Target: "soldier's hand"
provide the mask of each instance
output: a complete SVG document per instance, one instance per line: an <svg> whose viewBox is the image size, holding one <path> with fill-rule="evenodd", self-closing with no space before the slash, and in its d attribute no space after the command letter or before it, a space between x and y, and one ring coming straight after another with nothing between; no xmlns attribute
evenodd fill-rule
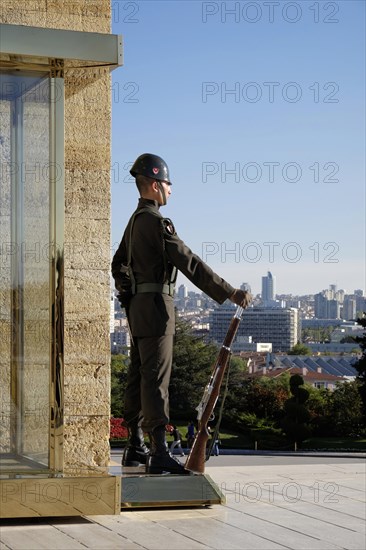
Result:
<svg viewBox="0 0 366 550"><path fill-rule="evenodd" d="M230 300L237 305L246 308L249 306L253 299L252 295L248 292L240 289L235 289L234 293L230 296Z"/></svg>

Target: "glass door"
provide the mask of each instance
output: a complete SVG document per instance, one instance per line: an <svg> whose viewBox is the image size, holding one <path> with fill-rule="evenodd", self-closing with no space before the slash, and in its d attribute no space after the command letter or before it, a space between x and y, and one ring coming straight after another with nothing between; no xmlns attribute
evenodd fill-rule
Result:
<svg viewBox="0 0 366 550"><path fill-rule="evenodd" d="M50 450L52 445L50 427L54 419L54 399L52 395L54 351L54 283L55 245L53 237L54 162L53 164L51 81L49 74L5 71L0 74L0 160L1 164L0 207L0 374L1 427L0 436L0 451L1 473L35 473L49 470L53 466Z"/></svg>

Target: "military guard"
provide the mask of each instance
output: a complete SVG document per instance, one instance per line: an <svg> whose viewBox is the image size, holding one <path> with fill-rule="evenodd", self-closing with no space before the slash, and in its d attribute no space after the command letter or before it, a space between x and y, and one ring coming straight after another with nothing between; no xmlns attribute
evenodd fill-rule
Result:
<svg viewBox="0 0 366 550"><path fill-rule="evenodd" d="M135 180L140 196L137 208L131 217L124 232L122 240L112 260L112 271L121 304L125 307L132 337L132 343L125 398L125 418L129 431L129 441L124 451L122 466L136 466L145 464L147 474L188 474L179 460L171 455L167 447L165 427L169 422L169 388L173 351L173 338L175 330L174 287L178 270L182 272L194 285L220 304L229 299L236 304L246 308L252 299L250 293L233 287L219 276L180 239L171 220L162 216L159 210L161 206L165 206L171 194L171 181L167 164L161 157L146 152L137 158L130 171ZM143 431L148 432L150 440L150 450L144 443Z"/></svg>

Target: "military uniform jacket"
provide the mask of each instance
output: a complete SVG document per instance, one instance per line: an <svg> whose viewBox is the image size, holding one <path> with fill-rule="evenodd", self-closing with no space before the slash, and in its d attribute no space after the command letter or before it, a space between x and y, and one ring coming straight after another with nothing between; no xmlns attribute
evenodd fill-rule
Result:
<svg viewBox="0 0 366 550"><path fill-rule="evenodd" d="M234 292L234 288L219 276L195 254L190 250L177 234L171 220L162 217L159 211L159 205L157 201L140 198L135 214L144 208L144 211L134 217L132 234L131 265L137 285L144 283L168 283L174 266L180 271L197 287L217 302L221 304ZM134 337L147 337L174 334L175 330L174 298L167 294L155 292L143 292L135 294L132 298L128 310L128 316L131 332ZM127 264L130 233L131 217L123 236L121 243L112 260L112 274L117 282L122 266Z"/></svg>

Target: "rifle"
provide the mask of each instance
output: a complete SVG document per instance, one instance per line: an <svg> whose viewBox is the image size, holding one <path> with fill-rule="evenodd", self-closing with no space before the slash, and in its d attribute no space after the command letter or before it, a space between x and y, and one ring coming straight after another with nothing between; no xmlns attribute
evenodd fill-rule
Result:
<svg viewBox="0 0 366 550"><path fill-rule="evenodd" d="M198 430L184 467L192 472L201 474L204 473L204 466L206 455L206 447L209 436L207 425L212 416L220 391L221 386L229 361L231 353L231 346L236 335L244 309L239 305L232 319L230 325L214 366L209 382L205 388L202 399L196 410L197 410Z"/></svg>

